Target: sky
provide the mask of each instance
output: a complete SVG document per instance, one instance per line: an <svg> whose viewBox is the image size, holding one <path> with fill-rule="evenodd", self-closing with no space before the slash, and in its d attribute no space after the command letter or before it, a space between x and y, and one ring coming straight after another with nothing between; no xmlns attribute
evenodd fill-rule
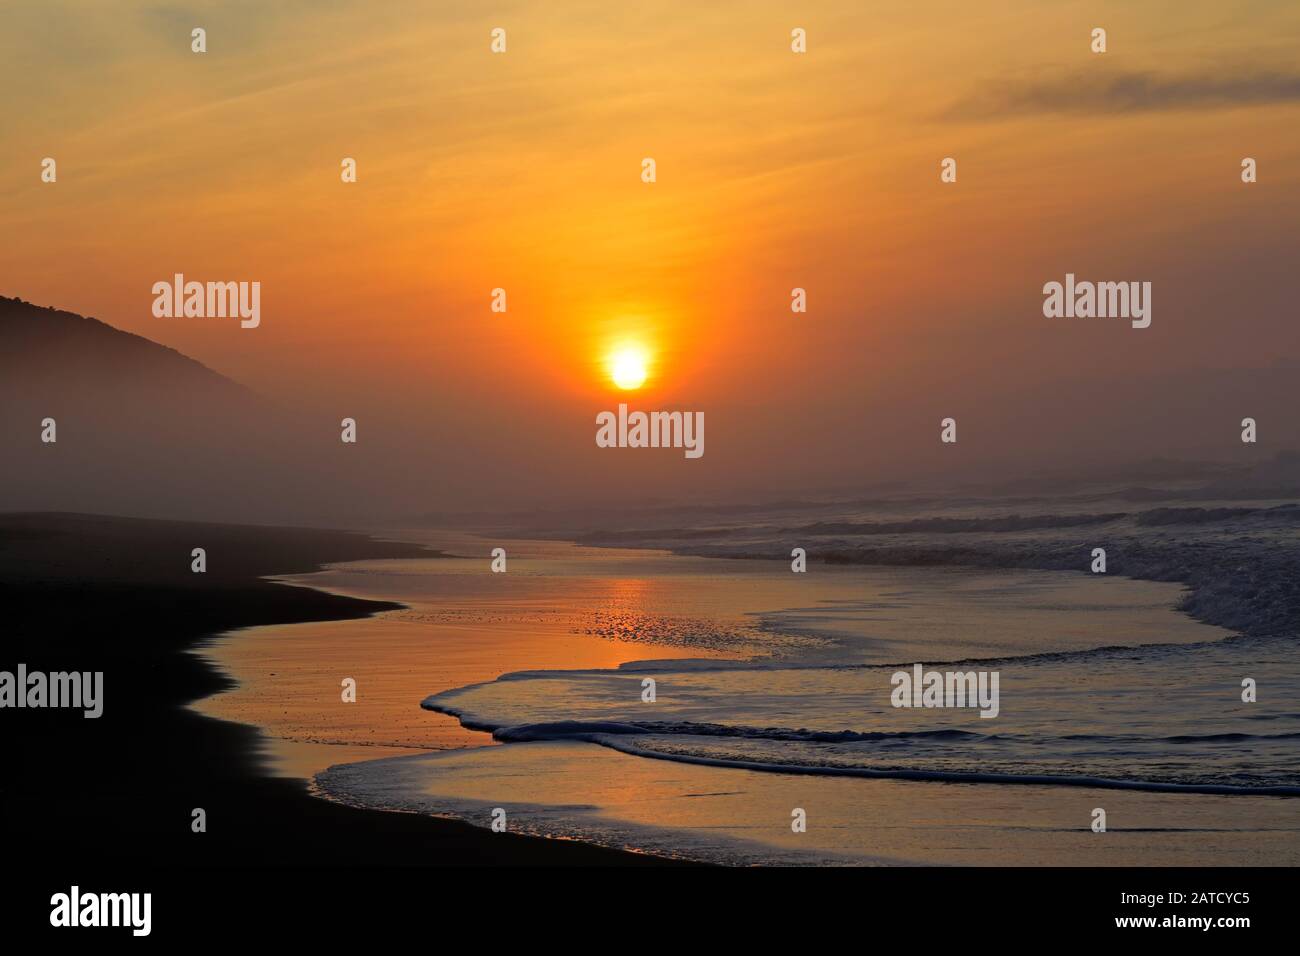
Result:
<svg viewBox="0 0 1300 956"><path fill-rule="evenodd" d="M1296 445L1300 428L1277 417L1300 357L1293 288L1300 209L1300 6L1290 2L1004 3L546 2L482 3L222 0L190 3L8 2L0 38L0 230L0 293L88 315L177 349L311 419L358 419L358 453L385 477L375 487L397 511L807 492L925 476L1013 477L1050 467L1092 467L1162 456L1230 459L1242 453L1237 422L1258 409L1269 449ZM694 461L671 449L597 449L595 416L623 402L635 409L703 410L707 450ZM1152 282L1153 324L1044 318L1042 286L1070 272L1085 280ZM154 317L152 285L180 271L189 279L261 282L262 323L254 330L225 319ZM629 342L648 357L646 385L622 392L609 380L609 353ZM938 442L944 416L959 422L955 447ZM57 159L58 183L40 182L41 158ZM1257 159L1258 183L1241 182L1242 157ZM807 289L808 312L790 312L792 288ZM358 182L340 182L342 158L356 158ZM940 182L942 158L957 159L957 182ZM191 53L192 28L206 29L207 53ZM490 52L492 28L506 29L506 53ZM793 28L807 30L807 53L791 52ZM1107 52L1090 51L1093 28L1107 30ZM491 312L492 289L506 289L507 312ZM641 181L643 158L656 160L656 182Z"/></svg>

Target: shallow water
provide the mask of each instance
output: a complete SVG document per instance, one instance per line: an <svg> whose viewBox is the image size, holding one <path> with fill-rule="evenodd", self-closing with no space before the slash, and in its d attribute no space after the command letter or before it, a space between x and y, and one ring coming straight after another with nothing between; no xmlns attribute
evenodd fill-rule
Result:
<svg viewBox="0 0 1300 956"><path fill-rule="evenodd" d="M586 742L541 742L337 766L319 777L326 793L359 806L396 809L456 817L487 828L495 808L503 808L510 831L582 840L607 846L725 864L964 865L1294 865L1300 862L1300 827L1293 799L1183 795L1033 786L1000 786L803 776L701 766L629 756ZM1107 832L1091 831L1096 808L1107 811ZM792 812L805 811L806 831L792 831Z"/></svg>
<svg viewBox="0 0 1300 956"><path fill-rule="evenodd" d="M1296 856L1295 802L1281 797L1135 793L1122 787L1256 790L1298 786L1300 664L1289 642L1237 640L1174 611L1181 587L1099 575L811 565L807 574L793 574L784 562L707 559L549 543L431 535L430 544L468 558L358 563L295 579L296 583L411 605L370 620L255 629L226 638L210 651L241 683L241 690L206 701L204 711L261 725L280 771L304 775L347 761L319 781L326 794L350 802L455 815L486 825L485 807L500 806L531 832L731 862L821 859L837 862L979 862L975 832L1006 831L992 862L1050 862L1054 852L1085 853L1080 862L1149 859L1224 863L1245 853L1277 861ZM973 709L892 708L892 673L917 661L999 673L999 714L988 720ZM355 764L358 755L468 748L464 753ZM426 703L518 743L483 749L490 737L417 705ZM1090 813L1097 806L1122 812L1107 834L1092 834ZM488 553L499 544L510 553L508 574L490 574ZM786 836L793 807L809 810L810 832ZM339 676L357 678L358 703L338 702ZM1240 702L1241 678L1259 682L1259 703ZM843 773L949 780L847 779ZM1071 786L1009 785L998 780L1053 781ZM1136 838L1159 823L1177 835ZM645 678L655 679L655 702L642 699ZM898 840L881 839L882 813Z"/></svg>

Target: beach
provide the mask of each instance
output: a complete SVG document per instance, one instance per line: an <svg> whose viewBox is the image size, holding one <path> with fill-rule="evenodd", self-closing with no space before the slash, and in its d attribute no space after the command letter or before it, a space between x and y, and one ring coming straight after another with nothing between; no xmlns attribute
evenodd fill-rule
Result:
<svg viewBox="0 0 1300 956"><path fill-rule="evenodd" d="M788 562L407 529L396 533L453 557L353 562L289 580L343 595L401 602L405 607L362 622L309 623L246 631L204 649L240 686L197 705L203 710L267 728L266 749L278 773L311 777L318 794L347 805L453 818L484 827L501 808L514 832L708 863L1051 865L1293 865L1300 857L1300 832L1294 820L1296 716L1286 703L1300 684L1300 665L1289 637L1245 639L1177 610L1196 596L1179 583L1022 568L814 565L806 575L792 574ZM990 721L974 710L900 710L890 706L891 675L916 660L999 672L1003 711ZM337 673L357 673L359 721L334 704ZM1268 702L1247 704L1238 698L1243 673L1270 689ZM511 558L507 574L491 573L488 552L502 544ZM1105 833L1091 829L1098 807L1108 814ZM815 824L792 832L796 808ZM647 677L657 685L653 704L642 696Z"/></svg>
<svg viewBox="0 0 1300 956"><path fill-rule="evenodd" d="M403 528L367 534L31 514L0 521L6 601L17 623L12 661L52 671L65 666L104 672L103 716L91 722L69 712L20 711L23 756L36 771L5 786L5 826L19 845L34 831L145 864L480 864L655 863L885 865L1293 865L1300 860L1293 707L1300 669L1293 642L1284 635L1245 638L1179 611L1197 596L1182 584L1045 569L816 563L797 575L786 561L454 531ZM999 674L1000 704L991 711L891 707L892 682L915 665ZM1264 688L1257 704L1237 698L1243 673ZM209 571L191 572L191 545L205 544ZM491 572L494 547L508 553L508 572ZM207 833L189 830L194 808L206 811ZM489 828L495 812L505 812L506 833ZM1092 829L1097 809L1106 811L1105 831ZM78 830L55 825L76 814Z"/></svg>
<svg viewBox="0 0 1300 956"><path fill-rule="evenodd" d="M272 775L262 754L262 732L255 727L204 717L187 708L193 701L230 688L230 683L193 652L211 636L257 625L345 619L356 621L395 606L267 582L264 575L309 572L330 561L426 555L422 548L338 532L40 513L0 516L0 597L7 616L6 661L44 670L103 671L104 713L88 721L78 711L18 710L7 712L11 757L24 772L0 779L0 827L7 847L19 857L110 861L116 866L280 866L382 864L512 865L635 864L657 861L579 844L493 834L455 821L354 809L312 797L305 779ZM201 544L208 551L208 572L191 573L191 549ZM206 810L207 831L192 831L193 809Z"/></svg>

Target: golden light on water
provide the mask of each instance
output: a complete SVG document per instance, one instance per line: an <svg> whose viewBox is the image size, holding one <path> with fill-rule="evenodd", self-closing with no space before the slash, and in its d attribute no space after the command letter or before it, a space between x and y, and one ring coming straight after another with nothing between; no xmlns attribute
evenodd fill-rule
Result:
<svg viewBox="0 0 1300 956"><path fill-rule="evenodd" d="M639 346L631 345L621 348L612 354L609 361L611 378L618 388L628 390L639 388L646 381L648 360L645 350Z"/></svg>

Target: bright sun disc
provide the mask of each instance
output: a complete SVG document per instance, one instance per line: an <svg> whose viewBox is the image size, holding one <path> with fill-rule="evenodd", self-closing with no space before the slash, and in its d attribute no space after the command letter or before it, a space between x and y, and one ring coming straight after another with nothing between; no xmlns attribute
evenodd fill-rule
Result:
<svg viewBox="0 0 1300 956"><path fill-rule="evenodd" d="M616 353L611 360L611 377L618 388L627 390L639 388L644 382L647 374L647 365L645 353L637 348L626 348Z"/></svg>

